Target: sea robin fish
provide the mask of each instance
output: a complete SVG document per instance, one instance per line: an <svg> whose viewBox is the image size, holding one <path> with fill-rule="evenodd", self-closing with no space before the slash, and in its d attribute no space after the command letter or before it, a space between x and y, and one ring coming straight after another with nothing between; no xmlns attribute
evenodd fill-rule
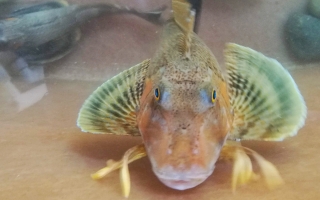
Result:
<svg viewBox="0 0 320 200"><path fill-rule="evenodd" d="M151 163L154 172L161 182L173 189L184 190L197 186L208 178L212 173L218 159L234 161L232 181L233 190L239 184L243 184L258 176L253 172L251 161L248 155L255 159L268 186L273 187L281 184L282 180L276 168L254 151L241 146L237 141L244 140L280 141L289 136L293 136L304 124L306 116L306 108L303 98L289 73L275 60L267 57L249 48L229 43L224 50L227 76L224 77L215 58L209 49L193 31L195 14L187 0L174 0L172 5L174 17L165 25L160 46L155 56L117 75L100 86L85 102L80 111L77 124L85 132L123 135L142 136L143 143L128 150L121 161L117 162L111 160L107 162L107 166L91 176L98 179L121 167L121 177L123 193L127 198L130 190L128 163L147 155Z"/></svg>

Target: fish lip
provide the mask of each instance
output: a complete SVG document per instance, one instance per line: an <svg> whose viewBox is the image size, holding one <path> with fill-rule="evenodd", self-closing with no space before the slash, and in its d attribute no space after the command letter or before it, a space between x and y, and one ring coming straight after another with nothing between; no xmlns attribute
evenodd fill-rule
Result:
<svg viewBox="0 0 320 200"><path fill-rule="evenodd" d="M153 170L155 174L159 177L170 180L179 180L198 179L202 179L203 177L207 177L211 175L213 172L215 168L215 165L214 165L207 170L202 170L202 172L198 172L198 170L193 170L193 172L183 170L179 170L173 171L172 168L165 168L160 170L154 167ZM172 172L167 172L170 171ZM194 173L195 172L197 173Z"/></svg>
<svg viewBox="0 0 320 200"><path fill-rule="evenodd" d="M178 190L185 190L193 188L197 186L206 180L206 178L197 180L184 181L180 180L178 181L174 181L162 179L159 178L160 181L165 185L170 188Z"/></svg>
<svg viewBox="0 0 320 200"><path fill-rule="evenodd" d="M159 179L163 179L175 181L184 181L200 179L206 178L210 176L213 172L213 170L211 170L207 173L201 173L194 175L176 175L161 173L155 171L155 173Z"/></svg>
<svg viewBox="0 0 320 200"><path fill-rule="evenodd" d="M171 173L162 172L157 170L153 170L159 180L165 185L171 188L179 190L184 190L189 189L195 187L203 182L213 173L214 169L214 168L207 172L194 174L188 173L185 174L180 172L177 172L177 174Z"/></svg>

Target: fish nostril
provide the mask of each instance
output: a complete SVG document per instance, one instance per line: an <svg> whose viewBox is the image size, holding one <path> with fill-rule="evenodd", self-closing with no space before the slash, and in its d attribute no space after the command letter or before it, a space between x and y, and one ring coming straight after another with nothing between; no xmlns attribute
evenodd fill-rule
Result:
<svg viewBox="0 0 320 200"><path fill-rule="evenodd" d="M186 124L182 123L183 124L179 124L179 128L183 130L185 130L189 128L190 124Z"/></svg>

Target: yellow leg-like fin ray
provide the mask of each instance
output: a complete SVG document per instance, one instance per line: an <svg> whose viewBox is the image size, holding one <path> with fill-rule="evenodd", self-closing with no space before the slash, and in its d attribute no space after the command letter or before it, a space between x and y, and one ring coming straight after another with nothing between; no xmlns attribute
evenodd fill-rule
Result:
<svg viewBox="0 0 320 200"><path fill-rule="evenodd" d="M229 160L233 161L232 187L232 190L235 192L237 185L242 185L247 183L252 180L257 180L259 177L259 175L255 174L253 170L251 161L248 155L250 155L257 163L260 168L261 173L269 189L272 189L284 183L278 171L274 165L270 162L266 160L260 155L256 152L248 148L240 146L239 144L227 143L222 149L219 160Z"/></svg>
<svg viewBox="0 0 320 200"><path fill-rule="evenodd" d="M126 152L121 160L119 161L108 160L107 162L107 166L101 169L95 173L90 176L94 179L100 179L112 172L120 168L120 179L122 188L122 192L124 197L128 197L130 193L130 176L128 166L130 163L143 157L147 155L145 149L144 144L140 144L140 145L135 146L126 151Z"/></svg>

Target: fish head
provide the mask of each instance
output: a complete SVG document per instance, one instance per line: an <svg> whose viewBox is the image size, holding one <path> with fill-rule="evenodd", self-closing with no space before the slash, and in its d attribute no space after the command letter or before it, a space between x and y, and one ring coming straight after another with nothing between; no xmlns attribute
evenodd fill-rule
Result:
<svg viewBox="0 0 320 200"><path fill-rule="evenodd" d="M227 115L227 107L223 96L218 96L223 92L221 87L212 81L212 77L209 73L207 78L197 79L185 77L181 79L174 79L170 78L171 75L162 74L160 79L157 80L147 79L145 89L142 96L140 109L137 116L139 130L142 136L154 172L161 182L174 189L183 190L197 186L205 180L212 174L221 149L226 139L229 128L229 123Z"/></svg>

